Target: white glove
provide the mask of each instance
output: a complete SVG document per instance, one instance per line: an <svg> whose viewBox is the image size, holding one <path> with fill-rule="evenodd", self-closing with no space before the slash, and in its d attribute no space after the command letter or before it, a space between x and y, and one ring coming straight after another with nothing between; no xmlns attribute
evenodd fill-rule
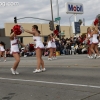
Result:
<svg viewBox="0 0 100 100"><path fill-rule="evenodd" d="M24 32L24 30L22 26L20 25L18 26L20 26L20 30L21 30L23 34Z"/></svg>
<svg viewBox="0 0 100 100"><path fill-rule="evenodd" d="M23 27L19 28L21 29L22 33L24 33L24 31Z"/></svg>

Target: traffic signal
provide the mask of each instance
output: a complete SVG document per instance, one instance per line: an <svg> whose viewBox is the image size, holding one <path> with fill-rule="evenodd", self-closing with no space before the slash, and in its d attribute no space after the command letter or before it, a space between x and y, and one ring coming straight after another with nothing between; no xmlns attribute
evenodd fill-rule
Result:
<svg viewBox="0 0 100 100"><path fill-rule="evenodd" d="M80 25L82 24L82 20L80 18L79 21L78 21Z"/></svg>
<svg viewBox="0 0 100 100"><path fill-rule="evenodd" d="M98 26L100 29L100 15L99 13L96 17L96 19L98 19L99 23L98 21Z"/></svg>
<svg viewBox="0 0 100 100"><path fill-rule="evenodd" d="M59 33L60 29L60 25L57 25L56 27L56 31L57 29Z"/></svg>
<svg viewBox="0 0 100 100"><path fill-rule="evenodd" d="M17 17L14 17L14 23L17 23Z"/></svg>
<svg viewBox="0 0 100 100"><path fill-rule="evenodd" d="M50 30L53 31L54 30L54 26L53 21L50 21L49 24Z"/></svg>

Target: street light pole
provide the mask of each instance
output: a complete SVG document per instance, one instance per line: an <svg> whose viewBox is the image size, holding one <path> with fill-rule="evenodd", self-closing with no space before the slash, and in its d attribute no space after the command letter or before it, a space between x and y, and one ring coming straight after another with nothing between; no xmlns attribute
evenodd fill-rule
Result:
<svg viewBox="0 0 100 100"><path fill-rule="evenodd" d="M56 0L57 12L57 19L59 16L59 7L58 0ZM61 32L60 23L60 19L58 22L59 28L59 33L61 39Z"/></svg>
<svg viewBox="0 0 100 100"><path fill-rule="evenodd" d="M52 0L50 0L51 6L51 14L53 25L53 33L54 31L54 25L53 14L52 2Z"/></svg>
<svg viewBox="0 0 100 100"><path fill-rule="evenodd" d="M69 29L69 34L71 38L71 20L70 19L73 18L71 17L75 15L71 15L69 18L70 28Z"/></svg>

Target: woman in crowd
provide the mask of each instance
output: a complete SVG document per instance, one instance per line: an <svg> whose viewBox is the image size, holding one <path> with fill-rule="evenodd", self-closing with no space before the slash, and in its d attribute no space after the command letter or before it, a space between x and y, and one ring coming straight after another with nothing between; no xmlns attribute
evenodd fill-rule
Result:
<svg viewBox="0 0 100 100"><path fill-rule="evenodd" d="M53 54L53 56L52 54L53 59L57 59L56 56L56 45L55 41L56 43L55 38L56 38L56 34L51 33L53 34L51 34L52 42Z"/></svg>
<svg viewBox="0 0 100 100"><path fill-rule="evenodd" d="M51 35L48 35L47 45L47 49L49 49L49 55L48 60L50 60L51 62L53 53L52 43L52 39Z"/></svg>
<svg viewBox="0 0 100 100"><path fill-rule="evenodd" d="M17 68L19 64L20 60L20 53L19 49L18 44L23 45L21 46L25 47L18 39L16 34L11 30L10 40L11 42L11 52L10 52L13 56L15 58L15 62L12 68L11 69L12 74L16 75L14 74L19 74L19 72L17 72Z"/></svg>
<svg viewBox="0 0 100 100"><path fill-rule="evenodd" d="M1 41L0 44L0 59L3 55L4 59L4 62L6 62L6 54L5 47L5 43ZM0 60L1 62L1 58Z"/></svg>
<svg viewBox="0 0 100 100"><path fill-rule="evenodd" d="M32 27L32 31L31 31L24 29L24 31L28 33L33 35L33 39L35 42L35 47L37 60L37 69L36 67L35 71L32 72L34 73L38 73L42 71L45 71L46 70L44 66L44 62L42 58L42 54L44 49L44 46L41 39L40 32L38 29L38 26L37 25L33 25ZM42 66L42 69L40 69L40 66Z"/></svg>
<svg viewBox="0 0 100 100"><path fill-rule="evenodd" d="M91 28L89 26L87 29L86 40L87 38L88 50L88 57L90 58L94 58L92 57L91 48L92 41L91 32Z"/></svg>
<svg viewBox="0 0 100 100"><path fill-rule="evenodd" d="M94 55L93 57L96 58L100 58L100 56L98 48L98 44L99 42L98 37L99 31L98 33L98 28L99 27L95 26L93 28L92 26L92 31L91 35L92 39L91 50Z"/></svg>

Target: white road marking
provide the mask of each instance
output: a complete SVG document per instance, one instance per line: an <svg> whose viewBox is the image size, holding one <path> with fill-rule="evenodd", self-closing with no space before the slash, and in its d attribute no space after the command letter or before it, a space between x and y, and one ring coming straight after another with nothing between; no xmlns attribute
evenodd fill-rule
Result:
<svg viewBox="0 0 100 100"><path fill-rule="evenodd" d="M55 82L41 81L31 80L19 79L5 78L0 77L0 80L5 80L14 81L27 82L40 83L47 84L60 85L71 86L82 87L95 88L99 89L100 87L100 86L87 85L77 84L63 83Z"/></svg>

